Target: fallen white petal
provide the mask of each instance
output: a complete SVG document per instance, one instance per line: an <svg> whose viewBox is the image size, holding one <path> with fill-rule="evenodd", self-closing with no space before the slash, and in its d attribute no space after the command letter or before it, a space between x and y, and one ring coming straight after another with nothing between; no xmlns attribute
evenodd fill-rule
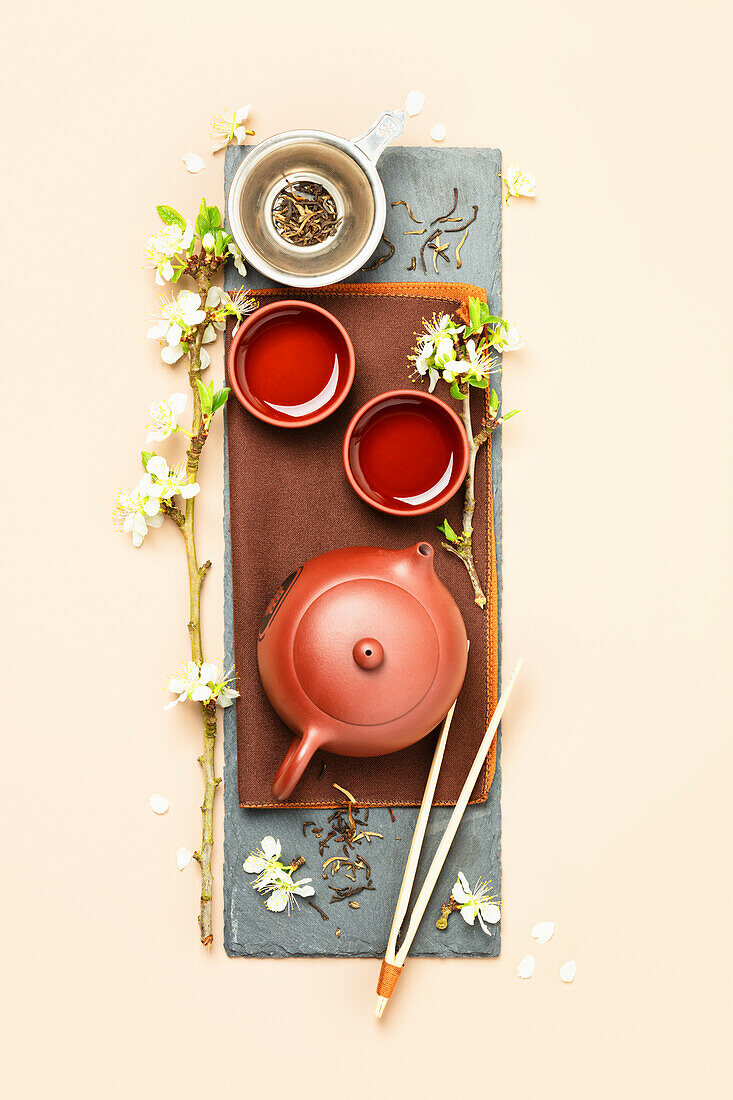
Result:
<svg viewBox="0 0 733 1100"><path fill-rule="evenodd" d="M560 976L562 981L566 983L571 983L574 979L576 975L576 962L571 960L563 964L560 969Z"/></svg>
<svg viewBox="0 0 733 1100"><path fill-rule="evenodd" d="M533 955L529 954L521 960L517 968L517 975L523 979L527 979L531 977L535 970L535 960Z"/></svg>
<svg viewBox="0 0 733 1100"><path fill-rule="evenodd" d="M437 123L430 131L430 135L433 140L437 142L443 141L445 138L447 133L445 125L442 123Z"/></svg>
<svg viewBox="0 0 733 1100"><path fill-rule="evenodd" d="M157 793L150 796L149 803L152 810L158 814L163 814L167 812L170 804L168 799Z"/></svg>
<svg viewBox="0 0 733 1100"><path fill-rule="evenodd" d="M188 171L195 174L201 171L205 166L203 159L198 154L192 153L188 153L183 155L182 159L185 166Z"/></svg>
<svg viewBox="0 0 733 1100"><path fill-rule="evenodd" d="M405 111L410 116L414 116L420 113L425 103L425 97L423 93L414 89L408 93L405 102Z"/></svg>
<svg viewBox="0 0 733 1100"><path fill-rule="evenodd" d="M532 938L541 944L547 943L552 937L555 930L555 926L554 922L544 921L538 923L532 928L531 933Z"/></svg>
<svg viewBox="0 0 733 1100"><path fill-rule="evenodd" d="M188 865L192 858L192 854L186 847L180 846L176 852L176 862L179 870L183 870Z"/></svg>

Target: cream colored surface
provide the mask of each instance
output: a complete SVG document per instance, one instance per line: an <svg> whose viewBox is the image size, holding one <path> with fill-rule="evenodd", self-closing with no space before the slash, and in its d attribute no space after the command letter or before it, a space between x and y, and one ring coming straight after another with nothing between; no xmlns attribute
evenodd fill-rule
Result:
<svg viewBox="0 0 733 1100"><path fill-rule="evenodd" d="M730 963L730 642L731 298L730 7L711 0L560 2L270 5L132 2L105 6L84 0L73 5L18 3L4 12L2 213L4 333L3 860L3 1085L8 1097L167 1097L359 1095L604 1098L724 1096L729 1043ZM223 156L209 154L209 116L252 99L258 136L310 124L352 135L413 87L427 93L427 107L409 125L407 141L422 145L435 121L445 121L448 145L491 144L537 175L539 198L510 205L505 224L505 306L528 340L506 367L507 401L524 409L505 431L504 636L507 668L521 651L527 663L504 726L503 951L498 962L411 962L382 1025L371 1018L378 961L229 961L221 948L221 897L217 897L217 944L208 955L197 943L197 867L176 870L175 849L197 845L199 728L194 712L163 713L162 679L186 653L184 564L177 531L157 530L140 553L111 530L114 489L137 477L146 406L183 383L159 363L144 322L157 290L139 255L161 200L190 211L203 193L221 199ZM222 650L220 426L205 455L198 542L216 564L205 591L205 646ZM558 922L548 945L534 945L529 930L542 918ZM208 168L191 177L179 160L189 150L203 154ZM530 950L538 960L533 979L519 981L516 964ZM160 818L147 805L154 790L170 798L171 810ZM560 982L559 966L572 957L579 966L574 985ZM303 30L297 11L309 12L316 30Z"/></svg>

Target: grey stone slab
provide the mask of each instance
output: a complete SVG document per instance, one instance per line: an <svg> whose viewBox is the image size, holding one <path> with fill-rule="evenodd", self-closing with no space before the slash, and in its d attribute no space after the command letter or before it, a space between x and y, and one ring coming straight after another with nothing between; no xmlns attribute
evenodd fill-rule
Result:
<svg viewBox="0 0 733 1100"><path fill-rule="evenodd" d="M302 822L309 818L324 824L329 810L246 810L238 805L236 757L236 718L234 706L224 711L224 879L225 949L230 956L269 957L311 956L382 957L418 809L396 809L394 824L387 810L371 810L368 825L384 835L363 852L371 864L376 891L360 895L361 908L353 911L344 903L329 905L315 837L302 838ZM420 237L403 236L403 229L414 228L403 207L391 208L391 199L407 199L416 215L429 220L450 207L455 185L462 197L457 212L470 216L473 203L479 204L479 216L461 252L461 270L439 263L437 278L429 266L429 281L461 281L486 287L492 312L501 314L501 153L494 149L397 147L386 150L379 162L388 202L387 236L396 246L395 256L374 271L357 273L350 282L427 281L421 270L406 272ZM468 808L414 944L412 954L427 957L491 957L500 954L500 925L490 937L453 915L445 933L434 928L442 900L448 898L457 870L463 870L472 884L479 878L489 878L498 896L501 887L500 744L496 772L488 801ZM286 856L304 855L307 862L297 875L312 877L318 903L329 913L328 923L306 904L293 913L269 914L241 865L248 854L268 833L280 839ZM225 436L225 575L224 580L225 648L228 663L234 662L227 449ZM493 441L493 484L499 588L499 622L501 654L502 520L501 433ZM416 882L418 889L450 815L450 808L437 807L432 810ZM251 269L244 281L230 265L225 287L274 285ZM225 190L247 149L231 147L226 152Z"/></svg>

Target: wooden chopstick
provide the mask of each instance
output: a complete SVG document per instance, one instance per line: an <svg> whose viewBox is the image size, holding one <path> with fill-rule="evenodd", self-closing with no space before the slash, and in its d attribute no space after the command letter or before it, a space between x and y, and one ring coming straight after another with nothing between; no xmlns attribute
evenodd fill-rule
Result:
<svg viewBox="0 0 733 1100"><path fill-rule="evenodd" d="M434 752L408 855L384 958L388 963L394 963L397 939L406 913L422 846L443 757L448 734L458 699L456 699L445 717ZM467 641L467 651L471 642Z"/></svg>
<svg viewBox="0 0 733 1100"><path fill-rule="evenodd" d="M403 880L398 898L397 907L380 976L374 1014L381 1017L404 964L457 831L481 769L495 737L500 721L523 662L520 657L500 698L457 801L414 906L407 929L399 950L395 952L396 940L403 921L414 877L445 746L446 726L452 717L455 703L446 719L436 748L420 810ZM421 826L419 838L417 826Z"/></svg>
<svg viewBox="0 0 733 1100"><path fill-rule="evenodd" d="M432 761L425 790L416 822L415 828L399 893L384 958L385 962L394 965L397 939L405 917L416 872L439 773L444 753L448 733L457 702L456 700L444 720ZM375 1015L381 1016L388 998L378 995Z"/></svg>

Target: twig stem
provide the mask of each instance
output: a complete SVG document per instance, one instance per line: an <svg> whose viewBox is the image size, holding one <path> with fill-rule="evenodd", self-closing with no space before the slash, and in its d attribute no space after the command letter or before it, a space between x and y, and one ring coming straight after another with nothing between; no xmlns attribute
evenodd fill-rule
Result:
<svg viewBox="0 0 733 1100"><path fill-rule="evenodd" d="M201 877L200 911L198 920L202 945L209 947L213 941L212 910L213 879L212 868L214 805L216 788L222 780L215 775L215 745L217 730L216 702L212 700L201 704L203 723L203 752L198 758L203 773L204 795L201 806L202 818L201 846L193 855L200 867ZM189 581L189 609L188 630L192 660L199 665L204 661L200 617L200 596L202 583L211 565L209 560L199 566L195 541L195 496L186 500L183 521L172 516L183 536ZM201 453L208 434L208 428L204 419L197 382L201 373L201 347L206 323L201 323L189 348L188 376L193 400L191 438L186 457L187 480L192 483L197 477ZM195 276L203 309L211 282L210 274L206 271L198 271Z"/></svg>
<svg viewBox="0 0 733 1100"><path fill-rule="evenodd" d="M475 470L477 454L481 445L489 438L485 430L475 436L473 431L470 404L470 389L460 402L460 413L467 436L469 449L469 463L464 485L464 502L462 524L462 531L457 542L443 541L443 547L462 561L467 571L473 587L476 604L483 609L486 604L486 597L483 591L476 567L472 548L473 526L473 516L475 509Z"/></svg>

